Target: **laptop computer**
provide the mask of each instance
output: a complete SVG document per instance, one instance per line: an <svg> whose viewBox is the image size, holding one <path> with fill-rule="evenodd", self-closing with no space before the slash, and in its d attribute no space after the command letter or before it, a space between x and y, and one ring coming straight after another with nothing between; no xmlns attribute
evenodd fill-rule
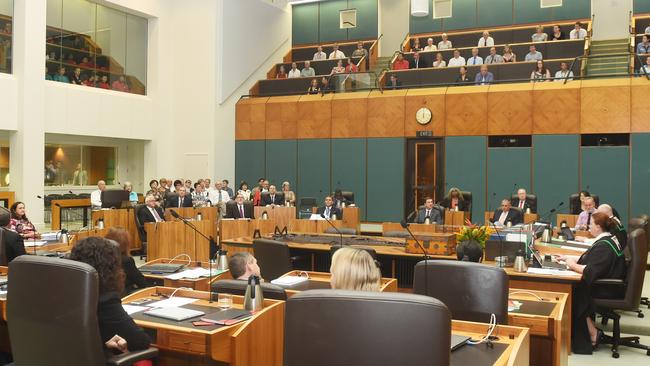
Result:
<svg viewBox="0 0 650 366"><path fill-rule="evenodd" d="M451 337L451 351L453 351L461 347L467 343L467 341L471 339L471 337L462 335L454 334L452 332Z"/></svg>
<svg viewBox="0 0 650 366"><path fill-rule="evenodd" d="M177 321L182 321L193 318L201 316L206 314L204 312L180 307L171 307L167 308L158 308L146 311L144 314L165 319Z"/></svg>
<svg viewBox="0 0 650 366"><path fill-rule="evenodd" d="M565 270L567 269L565 264L563 264L556 262L552 261L552 256L550 255L546 255L543 257L538 253L540 252L533 252L534 257L536 261L540 264L541 268L546 269L550 269Z"/></svg>

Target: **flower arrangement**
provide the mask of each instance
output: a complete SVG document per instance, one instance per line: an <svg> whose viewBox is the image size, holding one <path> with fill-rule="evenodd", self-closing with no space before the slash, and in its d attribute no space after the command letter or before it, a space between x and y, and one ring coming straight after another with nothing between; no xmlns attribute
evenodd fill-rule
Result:
<svg viewBox="0 0 650 366"><path fill-rule="evenodd" d="M465 242L473 240L479 243L484 250L485 244L488 239L492 233L492 229L488 226L479 226L468 222L468 226L463 226L456 234L456 238L459 243Z"/></svg>

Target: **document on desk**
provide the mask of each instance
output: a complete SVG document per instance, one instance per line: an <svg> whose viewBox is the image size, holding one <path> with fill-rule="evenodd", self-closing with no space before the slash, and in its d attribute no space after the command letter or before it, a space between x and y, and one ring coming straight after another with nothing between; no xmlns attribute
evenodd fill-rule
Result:
<svg viewBox="0 0 650 366"><path fill-rule="evenodd" d="M140 306L124 304L122 305L127 314L129 315L149 309L149 307L144 306Z"/></svg>
<svg viewBox="0 0 650 366"><path fill-rule="evenodd" d="M197 279L201 277L210 277L210 270L202 267L196 267L198 268L187 269L187 270L165 276L165 278L173 280L186 279ZM226 271L214 269L212 271L212 275L215 276L220 275Z"/></svg>
<svg viewBox="0 0 650 366"><path fill-rule="evenodd" d="M198 299L193 298L177 297L174 297L167 299L148 304L146 306L153 308L159 308L180 307L197 301Z"/></svg>
<svg viewBox="0 0 650 366"><path fill-rule="evenodd" d="M565 276L570 277L575 276L579 276L581 275L573 271L567 270L550 269L544 268L535 268L529 267L527 271L527 273L532 274L549 275L560 276Z"/></svg>
<svg viewBox="0 0 650 366"><path fill-rule="evenodd" d="M33 241L35 240L28 240L24 241L24 246L27 247L35 247L33 246L39 247L47 244L47 241L39 240Z"/></svg>
<svg viewBox="0 0 650 366"><path fill-rule="evenodd" d="M296 276L284 276L286 277L282 277L272 280L271 283L276 285L283 286L291 286L304 282L308 281L309 279L308 277Z"/></svg>

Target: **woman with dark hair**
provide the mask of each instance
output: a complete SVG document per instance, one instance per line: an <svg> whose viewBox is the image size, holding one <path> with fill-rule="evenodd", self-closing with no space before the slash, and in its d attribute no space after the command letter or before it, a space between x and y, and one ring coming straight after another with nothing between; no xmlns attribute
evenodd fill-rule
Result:
<svg viewBox="0 0 650 366"><path fill-rule="evenodd" d="M130 240L128 232L125 229L117 227L111 227L105 237L107 239L113 240L119 245L123 270L125 274L125 281L124 290L125 294L129 294L135 290L148 287L146 280L142 274L137 268L133 259L130 255Z"/></svg>
<svg viewBox="0 0 650 366"><path fill-rule="evenodd" d="M251 198L251 192L249 189L248 183L245 181L241 181L237 193L242 195L244 198L244 200L250 200Z"/></svg>
<svg viewBox="0 0 650 366"><path fill-rule="evenodd" d="M467 202L465 201L460 189L457 188L453 186L445 197L439 204L449 210L467 211Z"/></svg>
<svg viewBox="0 0 650 366"><path fill-rule="evenodd" d="M590 354L597 345L602 332L596 328L593 319L595 308L592 298L619 298L624 295L623 290L620 286L597 286L593 284L596 280L605 278L612 279L624 279L626 275L626 262L622 247L617 238L610 233L617 225L615 221L603 212L597 212L592 215L589 231L595 239L593 244L582 256L556 255L557 261L565 261L567 268L583 275L581 281L573 288L572 317L572 349L575 354Z"/></svg>
<svg viewBox="0 0 650 366"><path fill-rule="evenodd" d="M29 220L26 215L25 210L25 203L18 201L11 205L10 210L10 214L11 216L10 220L9 229L18 233L22 238L27 239L34 239L40 237L33 224Z"/></svg>
<svg viewBox="0 0 650 366"><path fill-rule="evenodd" d="M550 79L551 77L550 70L545 67L545 64L543 60L538 60L535 67L531 73L530 80L531 78L531 82L540 82L551 81Z"/></svg>
<svg viewBox="0 0 650 366"><path fill-rule="evenodd" d="M86 263L92 266L97 272L99 280L99 297L97 314L98 318L100 334L108 353L113 352L117 353L147 349L151 341L145 332L135 324L133 320L122 307L120 296L124 289L124 273L122 268L120 250L118 244L111 240L99 237L89 237L80 241L72 249L70 259ZM146 364L135 364L140 366Z"/></svg>

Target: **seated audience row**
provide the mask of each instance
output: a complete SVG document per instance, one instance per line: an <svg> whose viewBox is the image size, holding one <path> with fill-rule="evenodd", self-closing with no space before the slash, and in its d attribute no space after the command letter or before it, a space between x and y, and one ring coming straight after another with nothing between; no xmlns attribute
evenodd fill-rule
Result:
<svg viewBox="0 0 650 366"><path fill-rule="evenodd" d="M332 47L332 51L329 55L329 58L323 50L322 46L317 46L317 52L313 55L313 60L339 59L343 59L346 58L345 54L339 50L339 46L336 42ZM353 52L352 57L367 56L367 51L363 47L363 43L359 41L357 49Z"/></svg>
<svg viewBox="0 0 650 366"><path fill-rule="evenodd" d="M303 77L312 77L316 75L314 68L311 67L310 61L305 61L303 70L299 70L296 62L292 62L291 68L287 74L286 70L284 66L285 65L281 65L277 74L276 75L276 79L294 78ZM330 74L341 73L345 73L358 72L358 68L356 64L352 62L351 58L347 58L347 63L344 67L342 58L338 60L336 65L332 69Z"/></svg>
<svg viewBox="0 0 650 366"><path fill-rule="evenodd" d="M65 67L60 66L56 74L50 75L47 66L45 69L45 79L48 80L79 85L94 87L104 89L110 89L123 92L129 92L129 88L124 75L120 75L119 78L110 84L108 75L97 75L82 73L80 68L75 68L73 73L67 74Z"/></svg>

